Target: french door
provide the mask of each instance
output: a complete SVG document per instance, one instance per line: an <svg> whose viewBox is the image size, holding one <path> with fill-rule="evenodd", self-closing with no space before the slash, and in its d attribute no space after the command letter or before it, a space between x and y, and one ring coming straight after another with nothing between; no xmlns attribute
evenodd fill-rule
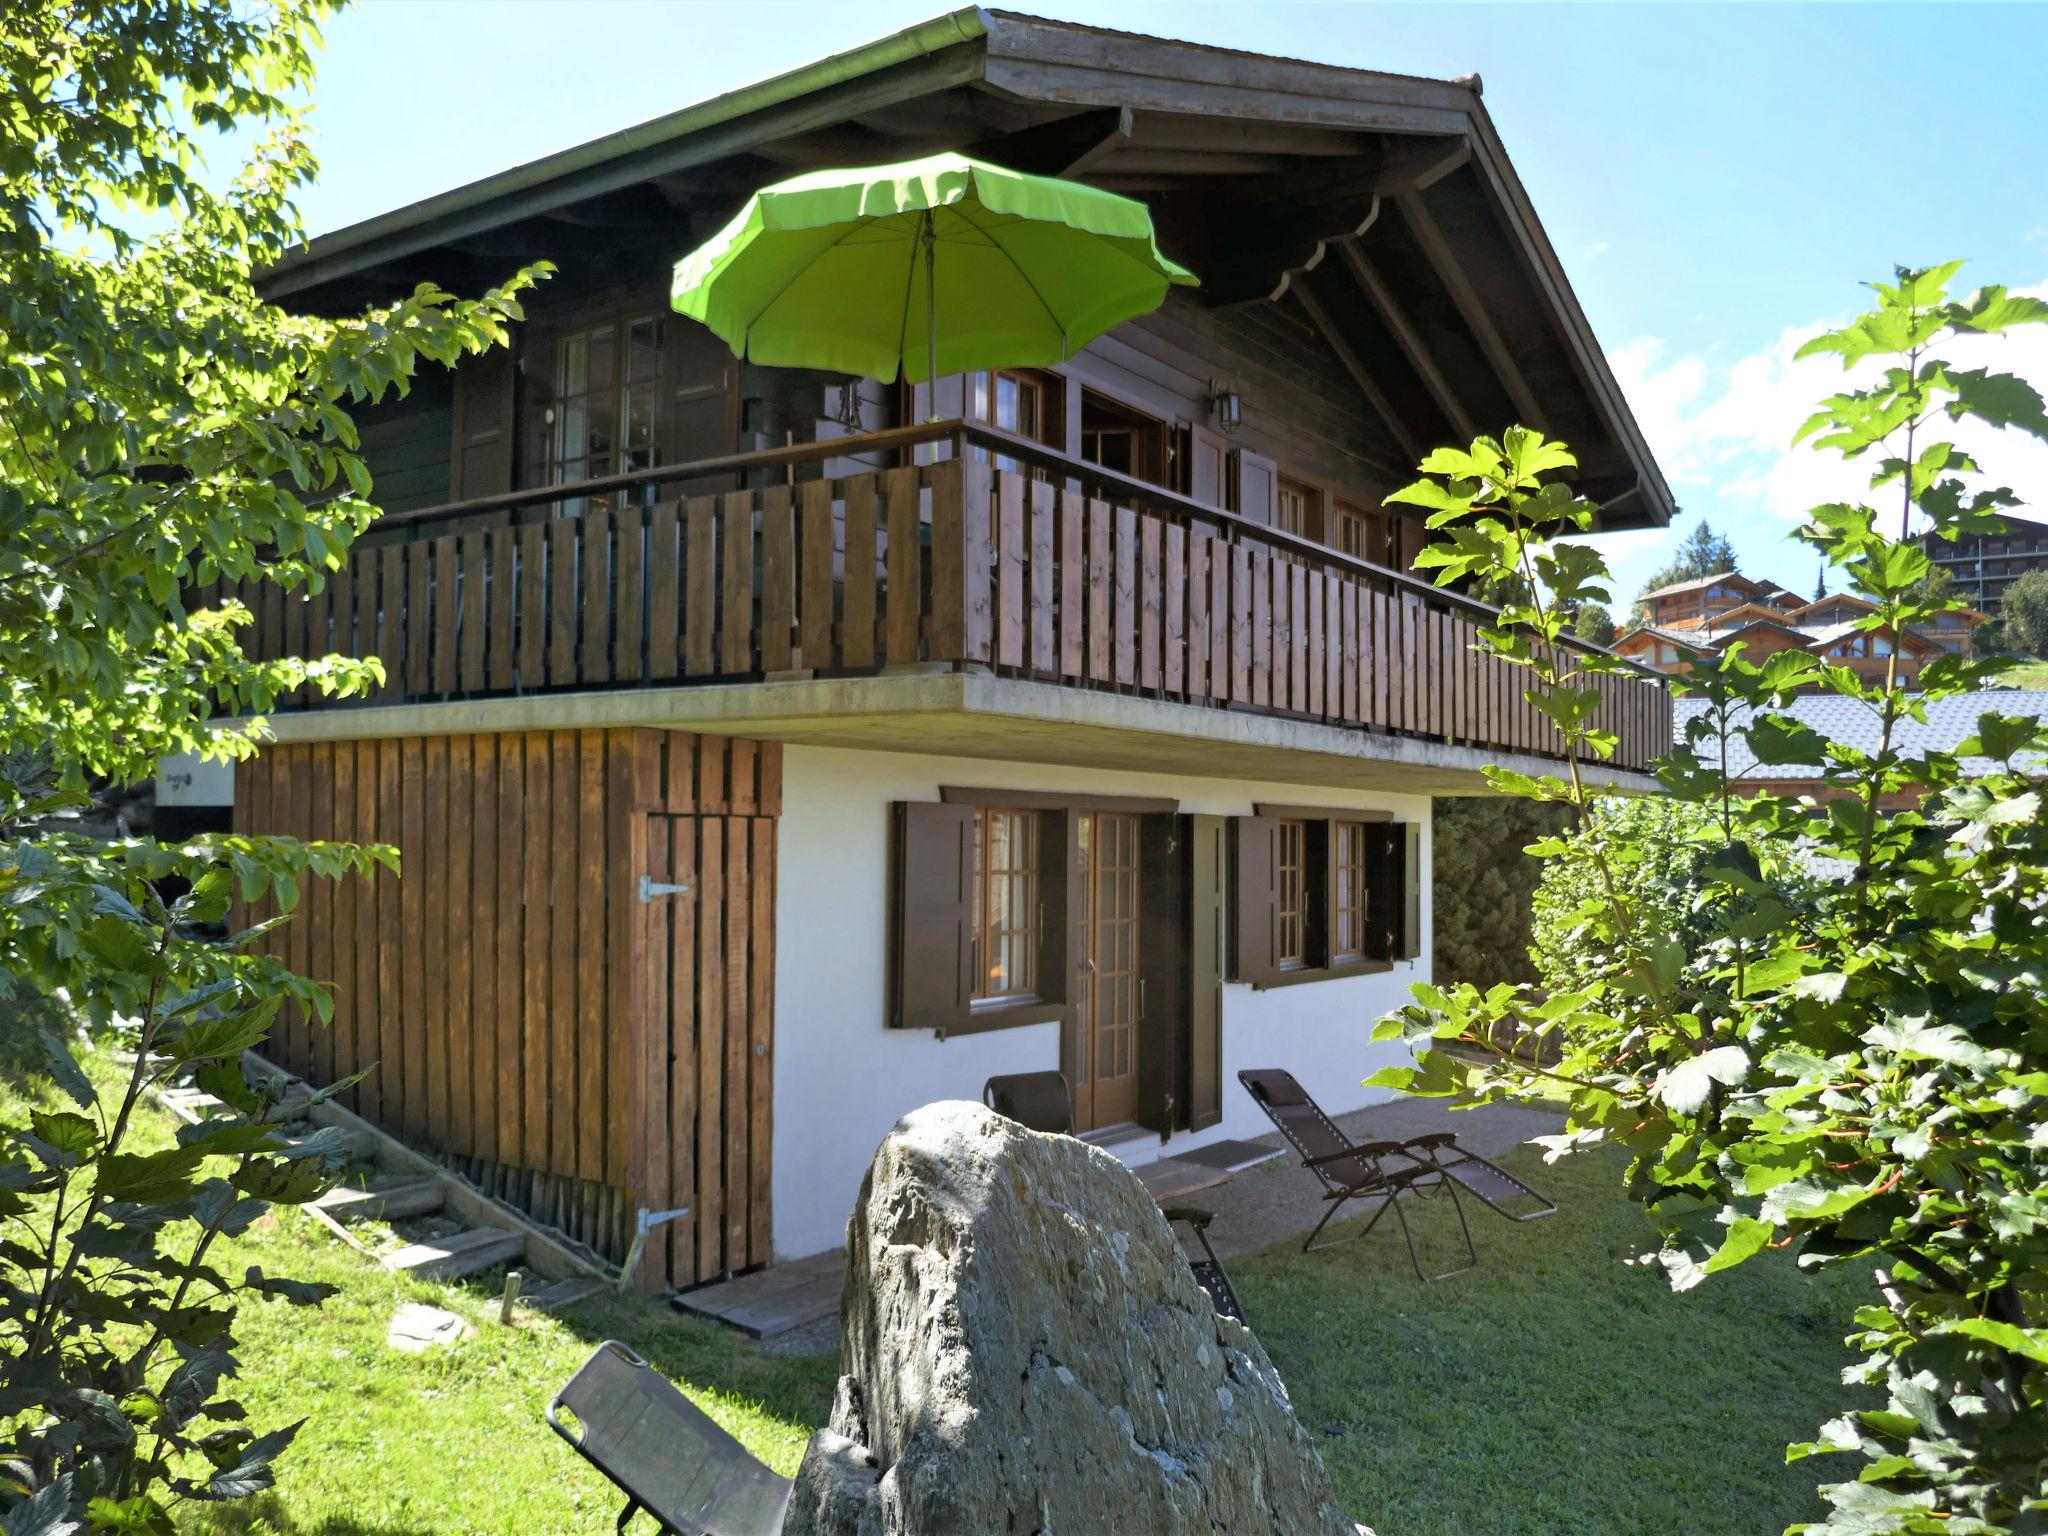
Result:
<svg viewBox="0 0 2048 1536"><path fill-rule="evenodd" d="M1145 998L1140 966L1140 817L1120 812L1082 812L1077 823L1077 856L1082 898L1077 926L1075 991L1079 1051L1075 1090L1077 1130L1092 1130L1135 1120L1139 1106L1139 1048Z"/></svg>

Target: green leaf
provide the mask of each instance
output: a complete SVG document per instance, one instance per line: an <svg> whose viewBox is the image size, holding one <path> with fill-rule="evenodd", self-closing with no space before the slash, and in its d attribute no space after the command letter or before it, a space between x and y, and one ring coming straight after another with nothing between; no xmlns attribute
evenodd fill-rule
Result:
<svg viewBox="0 0 2048 1536"><path fill-rule="evenodd" d="M1972 1317L1939 1323L1928 1329L1930 1333L1960 1335L1976 1339L2041 1365L2048 1365L2048 1327L2023 1328L2012 1324L1979 1317Z"/></svg>
<svg viewBox="0 0 2048 1536"><path fill-rule="evenodd" d="M1813 1178L1799 1178L1777 1186L1765 1195L1761 1209L1762 1218L1767 1222L1779 1224L1797 1220L1820 1220L1834 1217L1855 1208L1870 1198L1870 1192L1861 1186L1823 1183Z"/></svg>
<svg viewBox="0 0 2048 1536"><path fill-rule="evenodd" d="M1733 1267L1753 1256L1767 1245L1775 1229L1769 1224L1747 1217L1739 1217L1729 1226L1727 1235L1719 1248L1707 1259L1702 1267L1705 1272L1711 1274Z"/></svg>
<svg viewBox="0 0 2048 1536"><path fill-rule="evenodd" d="M55 1084L84 1109L97 1105L97 1093L63 1041L47 1030L37 1032Z"/></svg>
<svg viewBox="0 0 2048 1536"><path fill-rule="evenodd" d="M91 1156L101 1145L102 1133L94 1121L74 1111L34 1112L29 1117L34 1137L46 1147L73 1160L82 1160Z"/></svg>
<svg viewBox="0 0 2048 1536"><path fill-rule="evenodd" d="M1732 1086L1742 1083L1751 1068L1748 1052L1739 1046L1723 1045L1693 1056L1664 1074L1658 1089L1658 1098L1676 1114L1692 1114L1704 1105L1715 1083Z"/></svg>
<svg viewBox="0 0 2048 1536"><path fill-rule="evenodd" d="M161 1203L181 1199L192 1191L192 1175L203 1161L204 1153L188 1148L174 1148L150 1154L115 1153L100 1164L99 1189L106 1199L141 1204Z"/></svg>
<svg viewBox="0 0 2048 1536"><path fill-rule="evenodd" d="M84 1523L72 1514L73 1475L65 1471L10 1510L0 1522L0 1531L7 1536L70 1536L84 1529Z"/></svg>

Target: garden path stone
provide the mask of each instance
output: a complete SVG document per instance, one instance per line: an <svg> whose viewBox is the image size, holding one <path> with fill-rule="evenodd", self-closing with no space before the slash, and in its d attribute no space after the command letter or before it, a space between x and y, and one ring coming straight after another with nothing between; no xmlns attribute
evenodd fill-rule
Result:
<svg viewBox="0 0 2048 1536"><path fill-rule="evenodd" d="M851 1222L842 1311L842 1375L829 1427L814 1436L800 1469L784 1536L958 1536L1008 1529L1160 1536L1214 1530L1241 1536L1353 1536L1310 1439L1296 1420L1281 1380L1252 1333L1217 1315L1182 1260L1166 1222L1140 1182L1113 1156L1071 1138L1036 1134L975 1104L946 1101L901 1119L875 1154Z"/></svg>
<svg viewBox="0 0 2048 1536"><path fill-rule="evenodd" d="M393 1349L409 1353L420 1353L434 1346L458 1342L474 1334L475 1328L457 1313L419 1303L407 1302L399 1307L387 1327L386 1344Z"/></svg>

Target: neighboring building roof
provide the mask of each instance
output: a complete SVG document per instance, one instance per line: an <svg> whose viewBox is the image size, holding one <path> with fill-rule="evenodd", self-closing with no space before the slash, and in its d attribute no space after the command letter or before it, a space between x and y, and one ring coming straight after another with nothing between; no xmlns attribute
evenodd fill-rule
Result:
<svg viewBox="0 0 2048 1536"><path fill-rule="evenodd" d="M1813 626L1800 626L1800 632L1808 637L1814 647L1820 648L1856 634L1874 632L1862 630L1857 620L1846 620L1831 625ZM1934 641L1928 639L1917 630L1908 629L1898 633L1897 639L1909 647L1918 646L1923 653L1941 649Z"/></svg>
<svg viewBox="0 0 2048 1536"><path fill-rule="evenodd" d="M2048 716L2048 690L1989 689L1924 702L1926 724L1907 718L1894 725L1894 746L1909 756L1932 750L1950 750L1977 730L1979 716L1990 711L2007 715ZM1770 713L1788 715L1807 724L1831 740L1872 752L1878 748L1882 721L1874 708L1860 701L1829 694L1807 694ZM1817 778L1821 772L1820 765L1772 765L1760 768L1741 735L1732 736L1728 745L1730 773L1755 772L1750 775L1757 779L1790 780ZM1686 726L1709 707L1704 699L1681 697L1674 701L1674 738L1684 743ZM1971 758L1965 762L1968 772L1985 772L1994 766L1989 759ZM1747 724L1751 711L1738 710L1733 718L1738 726Z"/></svg>
<svg viewBox="0 0 2048 1536"><path fill-rule="evenodd" d="M1761 593L1767 590L1764 584L1749 579L1732 570L1665 586L1643 594L1637 601L1643 601L1690 592L1714 585L1737 585L1754 592Z"/></svg>
<svg viewBox="0 0 2048 1536"><path fill-rule="evenodd" d="M1705 638L1700 630L1677 630L1661 626L1644 624L1636 626L1627 631L1614 642L1612 649L1619 651L1623 645L1639 636L1644 636L1664 640L1703 654L1713 649L1711 642L1702 643Z"/></svg>

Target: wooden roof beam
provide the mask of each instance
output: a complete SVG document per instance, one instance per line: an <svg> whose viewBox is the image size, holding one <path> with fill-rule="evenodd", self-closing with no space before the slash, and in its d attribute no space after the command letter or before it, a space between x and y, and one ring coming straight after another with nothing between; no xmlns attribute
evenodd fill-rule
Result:
<svg viewBox="0 0 2048 1536"><path fill-rule="evenodd" d="M1296 283L1292 290L1318 333L1344 367L1374 411L1384 422L1411 466L1420 461L1423 450L1414 435L1396 413L1386 395L1342 332L1306 284Z"/></svg>
<svg viewBox="0 0 2048 1536"><path fill-rule="evenodd" d="M1017 131L974 142L969 153L1023 172L1073 178L1083 173L1131 139L1134 115L1128 107L1091 108Z"/></svg>
<svg viewBox="0 0 2048 1536"><path fill-rule="evenodd" d="M1470 279L1430 213L1420 190L1410 189L1395 194L1395 205L1502 385L1526 426L1548 433L1545 414Z"/></svg>
<svg viewBox="0 0 2048 1536"><path fill-rule="evenodd" d="M1472 418L1441 371L1425 343L1410 322L1406 312L1354 238L1334 242L1344 264L1373 307L1462 444L1478 436Z"/></svg>

